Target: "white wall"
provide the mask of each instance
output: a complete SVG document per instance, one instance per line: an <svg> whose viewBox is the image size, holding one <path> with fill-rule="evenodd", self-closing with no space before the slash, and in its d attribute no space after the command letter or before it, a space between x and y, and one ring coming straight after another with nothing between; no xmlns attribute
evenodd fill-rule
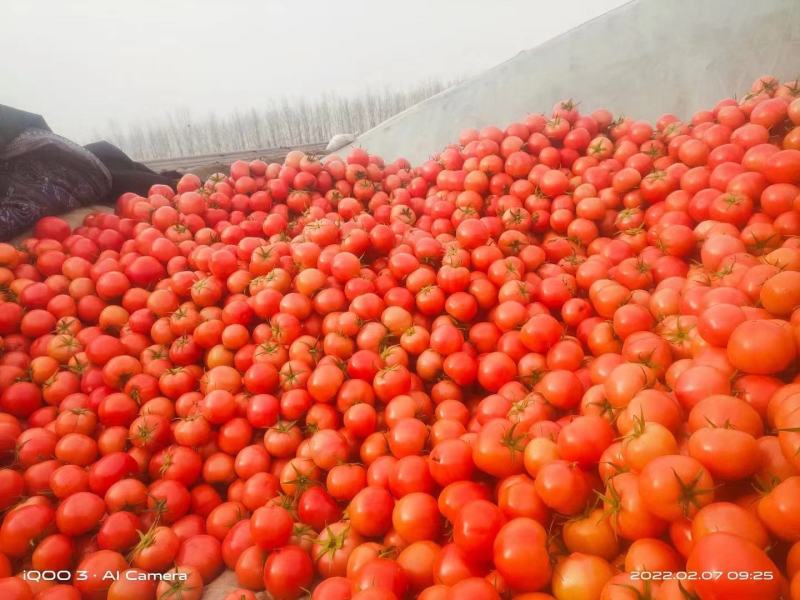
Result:
<svg viewBox="0 0 800 600"><path fill-rule="evenodd" d="M389 160L402 156L417 164L448 143L456 142L461 129L495 124L501 127L532 112L549 112L556 101L570 97L581 102L581 110L589 111L605 106L615 113L653 121L666 111L688 118L694 110L713 106L720 99L745 92L757 77L766 73L790 80L800 75L800 0L636 0L544 43L404 111L358 137L354 143Z"/></svg>

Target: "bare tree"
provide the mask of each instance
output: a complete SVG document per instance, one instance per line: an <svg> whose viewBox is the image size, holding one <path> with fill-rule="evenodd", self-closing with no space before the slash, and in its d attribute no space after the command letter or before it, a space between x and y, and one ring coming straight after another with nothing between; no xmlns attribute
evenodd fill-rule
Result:
<svg viewBox="0 0 800 600"><path fill-rule="evenodd" d="M103 136L135 158L141 160L167 158L324 142L336 134L363 132L403 110L449 87L453 82L426 80L413 87L403 90L387 88L372 89L353 97L327 93L315 99L285 97L268 101L264 105L224 115L211 114L201 119L194 119L188 107L182 107L166 113L161 119L146 123L134 123L125 130L115 121L109 122Z"/></svg>

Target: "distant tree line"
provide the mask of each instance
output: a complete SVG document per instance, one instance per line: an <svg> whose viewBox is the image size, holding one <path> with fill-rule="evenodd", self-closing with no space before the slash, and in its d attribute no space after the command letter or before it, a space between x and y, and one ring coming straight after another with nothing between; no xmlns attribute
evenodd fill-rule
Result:
<svg viewBox="0 0 800 600"><path fill-rule="evenodd" d="M386 88L367 91L356 97L328 94L315 99L280 98L268 101L264 106L222 115L211 114L201 118L194 117L188 108L176 109L161 119L147 123L136 123L124 129L118 122L110 122L107 130L99 133L97 137L108 140L137 160L170 158L323 142L340 133L361 133L407 108L449 87L453 82L429 80L404 90Z"/></svg>

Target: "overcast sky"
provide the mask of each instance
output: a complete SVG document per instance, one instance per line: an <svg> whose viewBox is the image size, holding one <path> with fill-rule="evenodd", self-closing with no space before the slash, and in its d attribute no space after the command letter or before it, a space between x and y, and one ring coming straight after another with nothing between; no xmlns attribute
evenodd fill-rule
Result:
<svg viewBox="0 0 800 600"><path fill-rule="evenodd" d="M85 144L107 129L112 118L124 128L135 122L157 119L173 109L186 107L197 116L260 106L267 98L317 96L325 92L354 95L373 86L407 87L429 78L451 79L473 75L617 6L626 0L173 0L0 0L3 6L0 45L0 103L42 114L55 131Z"/></svg>

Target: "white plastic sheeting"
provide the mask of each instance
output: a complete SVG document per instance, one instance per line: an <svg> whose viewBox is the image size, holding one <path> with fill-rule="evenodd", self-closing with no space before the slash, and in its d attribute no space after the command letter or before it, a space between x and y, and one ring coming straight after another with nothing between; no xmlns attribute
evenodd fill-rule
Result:
<svg viewBox="0 0 800 600"><path fill-rule="evenodd" d="M351 133L341 133L333 136L330 140L328 144L325 149L326 152L333 152L351 143L355 140L357 136Z"/></svg>
<svg viewBox="0 0 800 600"><path fill-rule="evenodd" d="M800 75L800 0L634 0L509 60L412 107L359 136L353 143L388 160L402 156L418 164L447 144L457 141L460 129L495 124L501 127L532 112L549 112L556 101L573 97L586 112L605 106L615 113L652 121L667 111L687 118L698 109L710 107L720 99L747 91L753 80L766 73L790 80Z"/></svg>

